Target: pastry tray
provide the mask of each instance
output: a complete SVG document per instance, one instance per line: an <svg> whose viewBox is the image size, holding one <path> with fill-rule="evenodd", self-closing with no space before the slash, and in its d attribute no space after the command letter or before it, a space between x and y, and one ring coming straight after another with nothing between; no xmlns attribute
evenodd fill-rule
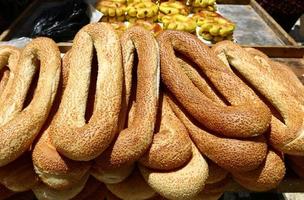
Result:
<svg viewBox="0 0 304 200"><path fill-rule="evenodd" d="M298 45L267 13L255 0L217 0L218 4L218 12L227 18L236 23L236 29L234 33L234 40L238 43L244 45L278 46L291 45ZM35 0L21 15L9 28L0 35L0 41L7 41L11 39L20 37L25 34L29 27L33 26L33 21L43 9L50 7L63 1L57 0L45 0L43 1Z"/></svg>

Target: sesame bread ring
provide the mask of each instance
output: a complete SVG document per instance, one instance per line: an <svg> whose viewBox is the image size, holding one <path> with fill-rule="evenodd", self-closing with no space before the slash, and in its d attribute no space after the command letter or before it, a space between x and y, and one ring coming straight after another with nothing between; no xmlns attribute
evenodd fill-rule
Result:
<svg viewBox="0 0 304 200"><path fill-rule="evenodd" d="M169 102L176 115L184 124L188 130L192 139L202 153L222 168L228 171L249 171L257 168L263 162L267 152L267 146L265 138L262 136L256 138L238 139L227 138L219 136L218 135L202 126L193 119L189 114L178 102L172 95L170 95ZM192 67L193 63L187 63L188 60L179 55L178 54L177 61L184 72L198 89L210 99L220 105L225 105L224 101L216 92L208 79L202 78L201 74Z"/></svg>
<svg viewBox="0 0 304 200"><path fill-rule="evenodd" d="M49 125L53 119L58 109L62 96L64 89L66 86L68 78L69 67L70 61L71 51L69 51L63 56L61 78L57 94L49 117L42 132L41 136L35 145L33 151L32 155L32 159L35 171L39 177L42 182L48 186L54 189L63 190L68 189L72 187L80 181L82 177L88 175L91 163L85 162L74 161L60 155L52 143L49 136Z"/></svg>
<svg viewBox="0 0 304 200"><path fill-rule="evenodd" d="M204 127L202 127L179 105L177 101L170 97L169 100L170 105L176 115L183 123L186 127L192 139L197 146L201 153L207 156L211 160L221 167L230 172L237 171L250 171L255 169L259 167L263 162L266 156L267 152L267 146L265 138L263 136L255 137L247 139L234 139L217 136L217 135L211 132L206 131Z"/></svg>
<svg viewBox="0 0 304 200"><path fill-rule="evenodd" d="M298 100L294 96L290 90L290 86L287 86L280 81L280 75L278 75L281 71L269 69L273 67L271 62L267 66L259 63L257 60L246 51L232 42L226 41L215 44L213 50L218 54L224 54L230 65L240 73L262 96L265 100L267 105L275 109L272 110L273 114L271 122L270 143L274 148L288 154L299 155L304 155L304 111L302 106ZM282 78L283 82L287 81L288 77Z"/></svg>
<svg viewBox="0 0 304 200"><path fill-rule="evenodd" d="M190 199L198 194L204 188L206 181L208 177L208 167L207 163L193 143L192 145L192 151L193 155L190 161L184 166L182 168L171 171L158 171L149 169L141 165L139 165L141 173L148 184L158 193L166 198L171 199L177 200L182 199Z"/></svg>
<svg viewBox="0 0 304 200"><path fill-rule="evenodd" d="M167 171L179 168L186 164L191 158L192 154L191 141L186 128L181 122L175 115L165 97L162 100L162 105L159 110L161 113L160 125L159 132L155 134L153 140L152 144L150 148L139 161L143 165L151 169L160 170L167 170Z"/></svg>
<svg viewBox="0 0 304 200"><path fill-rule="evenodd" d="M246 48L244 49L251 54L255 59L257 61L268 71L271 73L275 73L276 76L275 76L277 80L289 90L293 97L295 97L304 107L304 87L300 80L298 78L290 68L282 63L276 62L272 60L266 55L260 51L256 49L252 48Z"/></svg>
<svg viewBox="0 0 304 200"><path fill-rule="evenodd" d="M159 67L159 53L157 43L151 32L148 31L141 27L136 26L129 29L124 33L121 39L122 47L125 78L126 99L124 109L132 107L133 112L123 110L124 115L128 114L129 122L126 128L121 131L112 146L108 149L95 160L96 164L96 167L101 168L102 171L107 170L112 171L119 168L132 165L136 161L148 150L152 142L159 98L159 78L160 74ZM134 74L132 72L134 65L135 50L137 51L138 57L138 64L136 72L137 76L136 82L137 80L136 88L131 87ZM134 99L129 99L132 91L136 93ZM131 100L134 102L129 102Z"/></svg>
<svg viewBox="0 0 304 200"><path fill-rule="evenodd" d="M98 156L109 146L118 130L118 122L121 106L121 102L123 78L123 73L121 53L119 38L115 31L110 24L102 23L93 23L82 28L75 36L71 52L70 67L68 80L57 114L51 124L49 135L53 144L61 154L73 160L82 161L92 160ZM85 117L90 85L95 89L95 97L93 113L87 123ZM98 67L96 89L92 85L90 80L92 68L91 68L94 47L97 53Z"/></svg>
<svg viewBox="0 0 304 200"><path fill-rule="evenodd" d="M17 68L17 72L13 78L10 88L6 87L9 92L5 95L6 91L3 92L0 99L0 103L1 107L0 112L0 166L3 166L18 158L21 154L27 151L39 132L46 120L51 109L57 90L61 68L61 62L59 49L53 40L46 38L38 38L31 41L23 50L20 57ZM32 99L27 106L25 103L26 97L29 92L32 81L35 74L38 70L36 64L38 59L40 62L40 66L38 82Z"/></svg>
<svg viewBox="0 0 304 200"><path fill-rule="evenodd" d="M285 175L285 171L286 171L284 162L280 156L278 154L271 150L269 150L265 161L259 168L252 171L241 173L233 173L233 176L234 180L244 187L252 191L262 192L263 191L267 191L276 188L283 179Z"/></svg>
<svg viewBox="0 0 304 200"><path fill-rule="evenodd" d="M237 138L242 138L251 137L263 134L267 129L269 125L271 117L269 109L264 104L248 86L220 61L212 51L196 37L188 33L176 31L164 31L158 35L157 39L160 47L161 67L161 75L163 83L182 105L194 118L208 129L213 131L220 135ZM211 100L197 88L178 64L174 49L196 64L199 69L198 70L207 76L220 94L225 97L231 106L227 106L219 105Z"/></svg>

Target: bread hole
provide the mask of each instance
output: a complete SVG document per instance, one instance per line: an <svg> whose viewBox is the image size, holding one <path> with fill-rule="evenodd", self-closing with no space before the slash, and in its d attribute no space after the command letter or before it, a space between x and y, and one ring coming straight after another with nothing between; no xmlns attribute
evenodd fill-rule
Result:
<svg viewBox="0 0 304 200"><path fill-rule="evenodd" d="M138 55L137 51L134 51L134 58L132 72L132 78L131 89L131 93L129 98L129 102L127 102L127 115L125 123L125 128L126 128L132 123L132 119L135 117L131 115L134 114L134 104L136 103L137 81L137 72L139 60L138 59Z"/></svg>
<svg viewBox="0 0 304 200"><path fill-rule="evenodd" d="M8 67L5 67L1 69L0 72L0 96L1 94L5 88L9 79L10 73L10 71Z"/></svg>
<svg viewBox="0 0 304 200"><path fill-rule="evenodd" d="M86 124L90 120L93 114L94 110L95 101L96 87L98 75L98 64L97 53L95 48L93 48L93 56L91 66L91 72L89 88L88 96L87 101L86 107L85 118Z"/></svg>
<svg viewBox="0 0 304 200"><path fill-rule="evenodd" d="M25 109L31 102L34 96L35 92L36 91L39 78L40 70L41 63L39 59L35 58L34 60L33 58L33 65L35 65L35 72L33 77L32 78L30 86L27 92L27 94L25 100L23 104L23 109Z"/></svg>
<svg viewBox="0 0 304 200"><path fill-rule="evenodd" d="M273 115L283 123L285 123L285 121L281 114L272 104L267 98L263 95L248 81L247 80L236 68L231 65L230 66L231 68L234 73L248 86L252 89L255 93L268 107L271 111L272 115Z"/></svg>
<svg viewBox="0 0 304 200"><path fill-rule="evenodd" d="M214 93L225 105L229 106L231 105L228 101L219 91L214 85L212 82L200 68L198 65L186 57L182 54L176 51L175 50L176 57L180 58L188 64L199 74L201 78L205 80L207 84L212 90ZM200 92L204 93L203 91Z"/></svg>

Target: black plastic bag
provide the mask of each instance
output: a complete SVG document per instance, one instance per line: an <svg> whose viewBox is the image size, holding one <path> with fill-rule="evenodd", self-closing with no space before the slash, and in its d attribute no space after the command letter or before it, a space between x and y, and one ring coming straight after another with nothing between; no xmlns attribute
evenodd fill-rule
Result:
<svg viewBox="0 0 304 200"><path fill-rule="evenodd" d="M89 23L90 20L86 12L89 6L81 0L69 0L62 5L54 7L50 9L44 10L40 16L35 19L34 26L30 37L45 36L49 37L58 42L72 40L77 32L85 25Z"/></svg>

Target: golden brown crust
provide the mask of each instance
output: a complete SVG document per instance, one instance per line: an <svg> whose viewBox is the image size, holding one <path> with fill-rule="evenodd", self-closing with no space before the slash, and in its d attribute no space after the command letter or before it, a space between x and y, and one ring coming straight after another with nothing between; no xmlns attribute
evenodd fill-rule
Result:
<svg viewBox="0 0 304 200"><path fill-rule="evenodd" d="M71 188L76 184L85 176L89 173L91 163L87 162L74 161L60 155L52 144L48 134L48 130L46 130L41 137L38 142L35 146L33 153L33 162L35 167L35 171L38 175L42 182L52 188L60 190L65 190Z"/></svg>
<svg viewBox="0 0 304 200"><path fill-rule="evenodd" d="M105 23L96 23L87 25L80 30L75 37L71 53L70 68L69 76L67 86L64 92L58 113L52 123L49 134L54 145L59 152L70 159L82 161L92 160L102 153L110 144L114 138L117 131L118 118L121 106L121 98L123 79L123 71L120 44L118 36L110 25ZM90 83L91 65L94 47L96 48L98 63L98 72L96 84L96 90L93 114L86 124L85 116Z"/></svg>
<svg viewBox="0 0 304 200"><path fill-rule="evenodd" d="M68 78L69 67L70 57L71 51L68 51L63 58L62 67L61 80L59 85L57 94L49 117L43 131L41 136L38 141L35 145L33 150L32 157L33 162L35 170L42 182L52 188L62 190L68 189L72 187L80 181L83 177L87 175L90 167L91 163L85 162L80 162L74 161L60 155L52 143L49 136L49 125L53 119L57 111L62 98L62 94L66 86Z"/></svg>
<svg viewBox="0 0 304 200"><path fill-rule="evenodd" d="M285 171L286 171L284 162L280 156L278 154L271 150L269 150L265 162L258 169L251 171L243 173L233 173L233 176L234 180L244 187L252 191L262 192L263 191L267 191L276 188L285 176Z"/></svg>
<svg viewBox="0 0 304 200"><path fill-rule="evenodd" d="M61 66L60 52L55 42L47 38L38 38L31 41L23 50L21 54L16 75L15 76L8 95L3 99L3 93L0 99L0 103L1 107L0 112L1 123L0 128L0 166L3 166L11 162L17 158L28 149L36 137L46 120L48 116L56 94L59 81ZM38 69L34 63L36 59L40 60L40 71L36 90L35 90L33 98L30 103L26 108L23 108L26 97L35 73Z"/></svg>
<svg viewBox="0 0 304 200"><path fill-rule="evenodd" d="M0 183L2 184L9 189L16 192L21 192L30 190L33 187L38 183L38 176L35 174L31 158L31 152L27 152L14 161L5 166L0 168Z"/></svg>
<svg viewBox="0 0 304 200"><path fill-rule="evenodd" d="M171 170L182 167L184 165L191 159L192 155L191 141L188 135L187 129L185 127L175 115L170 107L169 103L167 102L166 98L162 98L162 105L158 112L161 112L160 127L159 132L154 135L153 141L150 148L143 156L139 161L143 165L149 168L159 170Z"/></svg>
<svg viewBox="0 0 304 200"><path fill-rule="evenodd" d="M156 193L145 181L137 168L136 168L129 177L122 182L121 183L113 184L106 184L107 187L109 191L119 198L126 200L144 199L148 199L154 196L155 196Z"/></svg>
<svg viewBox="0 0 304 200"><path fill-rule="evenodd" d="M255 136L263 134L268 128L270 120L270 111L259 99L251 89L245 84L229 69L220 61L212 51L197 38L193 35L182 32L174 31L163 31L157 38L160 46L161 66L161 73L162 81L178 100L192 116L207 128L214 131L218 134L230 137L242 138ZM176 60L174 50L184 55L193 62L198 65L199 69L209 78L216 88L229 102L232 106L225 106L219 105L211 100L203 93L199 91L188 77L179 66Z"/></svg>
<svg viewBox="0 0 304 200"><path fill-rule="evenodd" d="M182 168L167 172L163 172L152 170L140 165L140 170L145 180L156 192L165 197L169 199L190 199L195 196L204 188L208 175L208 166L206 162L194 144L192 144L192 151L193 155L190 161L184 166Z"/></svg>
<svg viewBox="0 0 304 200"><path fill-rule="evenodd" d="M192 139L197 146L201 153L205 155L214 162L221 167L230 172L237 171L248 171L256 169L264 160L266 156L267 152L267 146L265 138L262 136L246 139L232 139L218 136L207 131L196 123L191 118L181 107L177 105L177 102L170 97L169 101L172 108L175 113L178 117L184 124L188 130Z"/></svg>
<svg viewBox="0 0 304 200"><path fill-rule="evenodd" d="M132 27L125 32L121 39L123 56L125 79L125 92L126 96L124 109L132 106L132 101L136 102L134 105L134 109L133 120L128 125L128 127L121 131L115 141L101 156L96 159L97 166L104 170L123 167L124 166L133 164L136 161L147 151L152 141L157 112L159 93L159 57L157 44L151 33L143 28L139 27ZM132 80L132 73L135 50L137 50L138 57L136 94L136 99L130 99ZM127 114L126 109L121 112Z"/></svg>
<svg viewBox="0 0 304 200"><path fill-rule="evenodd" d="M280 83L286 87L293 97L295 97L303 106L304 104L304 86L291 69L287 66L281 63L273 61L266 55L260 51L256 49L252 48L245 48L245 50L251 54L261 65L263 67L271 73L275 73L275 77Z"/></svg>
<svg viewBox="0 0 304 200"><path fill-rule="evenodd" d="M280 75L280 70L274 70L272 62L268 62L265 60L265 56L260 56L260 59L264 59L266 65L258 61L246 51L239 46L229 41L225 41L216 44L212 49L218 54L225 54L228 61L262 96L268 100L269 104L276 109L283 119L281 122L276 116L272 116L270 138L270 144L275 148L289 154L304 155L304 118L303 120L304 112L298 100L292 94L290 89L291 87L281 82L286 82L287 78Z"/></svg>

